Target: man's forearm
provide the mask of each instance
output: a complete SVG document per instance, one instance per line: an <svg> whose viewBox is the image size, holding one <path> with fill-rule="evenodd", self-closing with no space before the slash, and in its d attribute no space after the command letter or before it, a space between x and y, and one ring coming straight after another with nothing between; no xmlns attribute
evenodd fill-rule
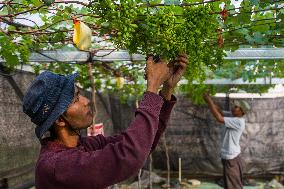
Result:
<svg viewBox="0 0 284 189"><path fill-rule="evenodd" d="M217 108L217 107L211 98L207 98L206 101L210 110L214 116L219 122L223 122L223 117L222 115Z"/></svg>
<svg viewBox="0 0 284 189"><path fill-rule="evenodd" d="M158 143L161 136L167 127L169 119L170 119L170 115L174 106L176 103L177 99L172 95L171 99L170 101L166 100L164 100L164 102L160 112L159 119L159 123L158 130L155 137L152 147L151 151L152 153L155 149Z"/></svg>
<svg viewBox="0 0 284 189"><path fill-rule="evenodd" d="M214 103L216 108L221 115L223 116L223 114L222 110L219 106Z"/></svg>
<svg viewBox="0 0 284 189"><path fill-rule="evenodd" d="M174 90L173 88L167 87L164 85L162 89L159 93L160 96L163 97L164 101L163 105L160 112L159 119L159 123L158 130L155 137L154 142L153 142L151 151L152 153L155 149L162 134L165 130L167 126L168 121L170 117L170 115L175 103L176 103L176 97L175 97L172 95Z"/></svg>

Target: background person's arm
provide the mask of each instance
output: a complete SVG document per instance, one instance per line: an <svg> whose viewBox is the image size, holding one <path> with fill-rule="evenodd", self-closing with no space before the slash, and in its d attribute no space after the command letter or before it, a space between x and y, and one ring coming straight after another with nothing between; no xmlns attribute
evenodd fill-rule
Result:
<svg viewBox="0 0 284 189"><path fill-rule="evenodd" d="M224 117L224 114L221 108L220 109L220 105L219 107L215 102L214 104L219 113Z"/></svg>
<svg viewBox="0 0 284 189"><path fill-rule="evenodd" d="M223 115L222 115L213 101L210 95L206 94L204 94L204 99L207 103L209 108L213 115L215 117L218 122L223 123L224 123L224 119Z"/></svg>

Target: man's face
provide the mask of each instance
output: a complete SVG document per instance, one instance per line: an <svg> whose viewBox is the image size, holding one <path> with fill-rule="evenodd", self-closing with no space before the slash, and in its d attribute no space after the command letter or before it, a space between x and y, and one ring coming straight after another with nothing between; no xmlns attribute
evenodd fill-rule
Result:
<svg viewBox="0 0 284 189"><path fill-rule="evenodd" d="M72 128L77 129L84 129L92 125L93 121L93 113L89 99L81 95L79 90L78 87L75 87L75 92L73 101L68 108L64 114L64 116L65 118L72 127Z"/></svg>
<svg viewBox="0 0 284 189"><path fill-rule="evenodd" d="M232 109L232 113L234 117L242 117L244 114L241 108L237 106L234 106Z"/></svg>

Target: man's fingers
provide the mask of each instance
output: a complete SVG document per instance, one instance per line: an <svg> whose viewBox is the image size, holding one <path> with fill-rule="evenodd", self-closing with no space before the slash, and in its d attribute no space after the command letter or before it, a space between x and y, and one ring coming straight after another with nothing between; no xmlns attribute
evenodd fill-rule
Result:
<svg viewBox="0 0 284 189"><path fill-rule="evenodd" d="M146 62L147 67L149 65L155 64L154 63L153 56L149 56Z"/></svg>
<svg viewBox="0 0 284 189"><path fill-rule="evenodd" d="M207 90L203 95L205 98L210 98L210 95Z"/></svg>
<svg viewBox="0 0 284 189"><path fill-rule="evenodd" d="M179 57L176 58L176 60L178 63L182 68L186 68L186 67L188 63L188 56L185 54L181 54L177 56Z"/></svg>
<svg viewBox="0 0 284 189"><path fill-rule="evenodd" d="M180 61L179 61L175 63L174 66L180 68L185 69L187 67L187 63Z"/></svg>
<svg viewBox="0 0 284 189"><path fill-rule="evenodd" d="M166 62L166 60L161 58L160 58L158 62L156 63L160 63L165 64Z"/></svg>
<svg viewBox="0 0 284 189"><path fill-rule="evenodd" d="M188 59L184 57L179 57L178 56L177 61L180 62L188 63Z"/></svg>
<svg viewBox="0 0 284 189"><path fill-rule="evenodd" d="M188 55L184 53L182 53L177 56L179 57L183 57L187 59L188 59Z"/></svg>
<svg viewBox="0 0 284 189"><path fill-rule="evenodd" d="M183 67L181 68L186 68L187 67L187 63L181 62L180 61L179 66Z"/></svg>

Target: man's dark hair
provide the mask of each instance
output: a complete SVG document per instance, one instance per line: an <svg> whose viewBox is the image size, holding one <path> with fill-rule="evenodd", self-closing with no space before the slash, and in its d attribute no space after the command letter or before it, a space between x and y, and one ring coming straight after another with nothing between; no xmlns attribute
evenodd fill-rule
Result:
<svg viewBox="0 0 284 189"><path fill-rule="evenodd" d="M55 125L53 125L49 128L48 132L49 130L50 136L50 137L54 139L58 137L57 136L55 130Z"/></svg>

